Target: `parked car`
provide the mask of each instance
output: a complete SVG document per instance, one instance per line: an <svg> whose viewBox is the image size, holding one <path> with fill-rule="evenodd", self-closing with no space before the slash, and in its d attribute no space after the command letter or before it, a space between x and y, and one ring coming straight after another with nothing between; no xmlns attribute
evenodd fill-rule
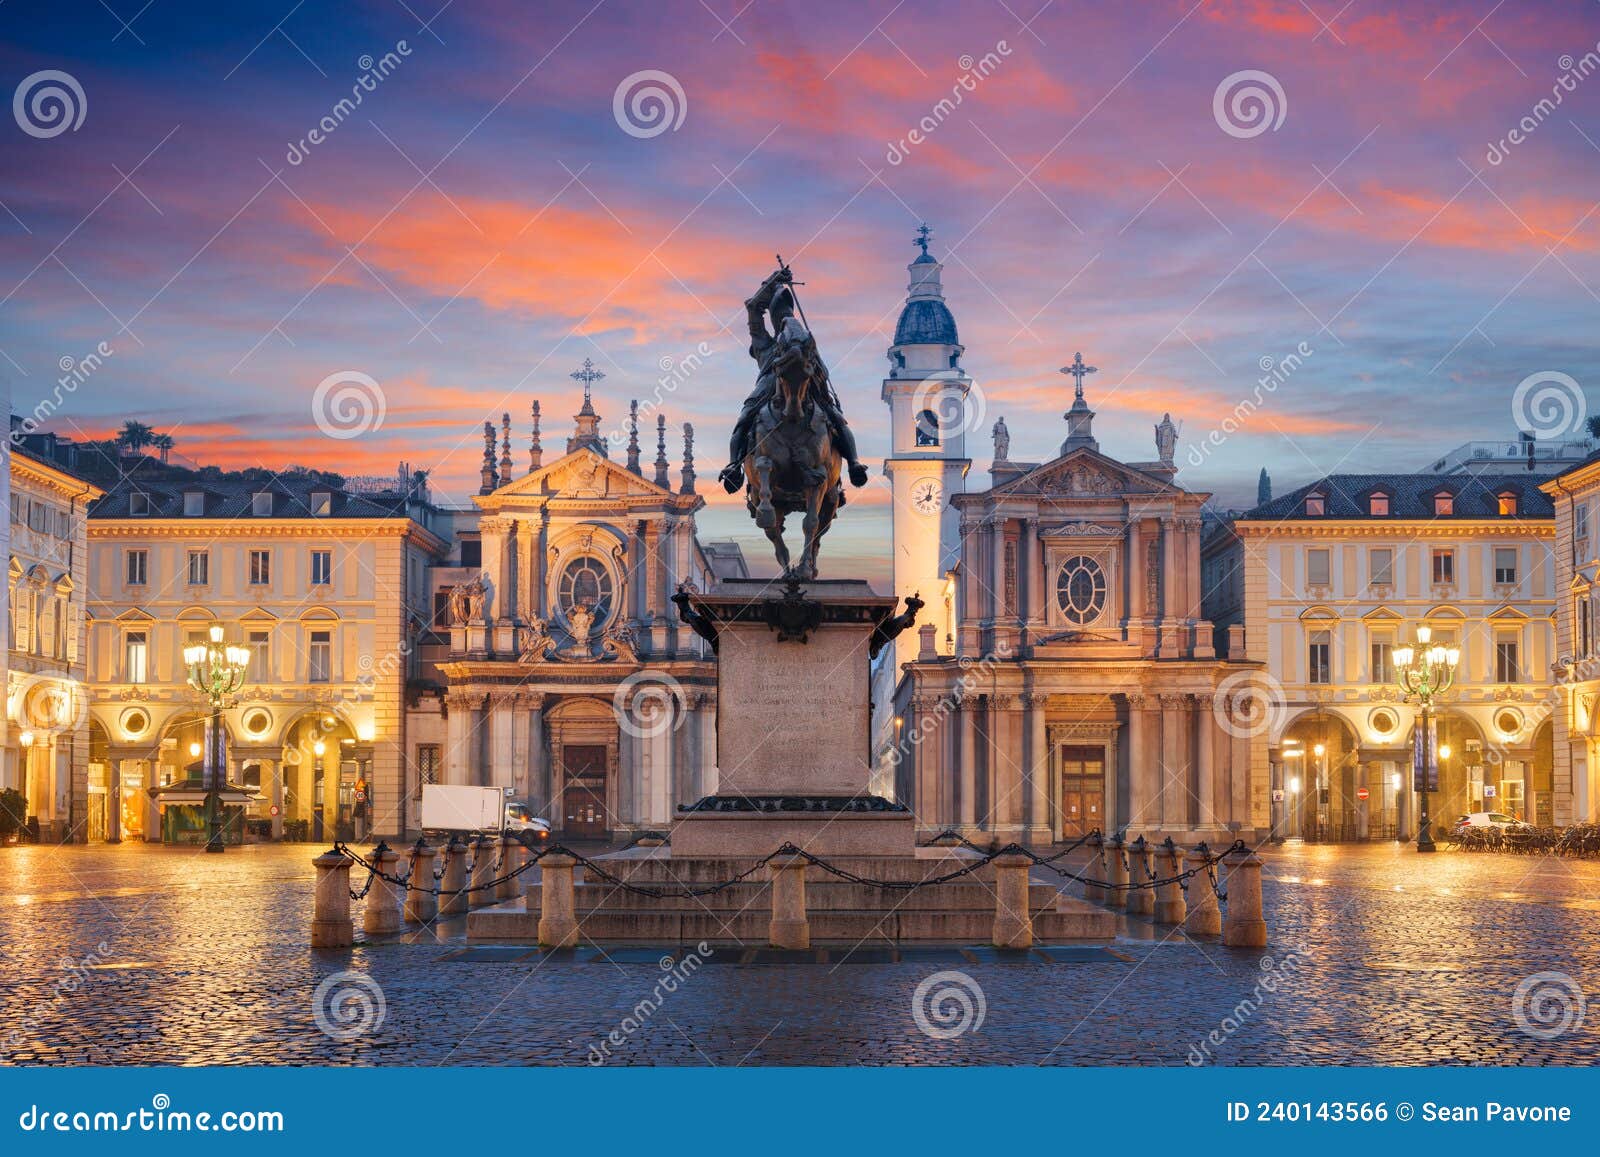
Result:
<svg viewBox="0 0 1600 1157"><path fill-rule="evenodd" d="M1498 828L1502 830L1524 828L1528 826L1509 814L1490 812L1476 812L1461 816L1455 824L1457 830L1468 828Z"/></svg>
<svg viewBox="0 0 1600 1157"><path fill-rule="evenodd" d="M504 830L509 833L518 837L526 846L533 847L548 841L551 829L548 821L534 815L528 805L518 802L511 802L506 805L504 816Z"/></svg>

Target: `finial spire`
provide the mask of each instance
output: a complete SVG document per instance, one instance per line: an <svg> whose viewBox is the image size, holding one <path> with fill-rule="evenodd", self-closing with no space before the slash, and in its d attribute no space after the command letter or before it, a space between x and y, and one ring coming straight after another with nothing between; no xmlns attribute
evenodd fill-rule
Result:
<svg viewBox="0 0 1600 1157"><path fill-rule="evenodd" d="M640 446L638 434L638 400L630 400L629 425L629 439L627 449L627 469L637 474L641 474L640 459Z"/></svg>
<svg viewBox="0 0 1600 1157"><path fill-rule="evenodd" d="M1059 371L1073 377L1076 383L1075 398L1071 406L1064 416L1068 423L1068 437L1061 447L1062 455L1081 446L1098 451L1098 445L1092 434L1092 422L1095 415L1084 399L1083 380L1085 376L1097 372L1097 367L1085 365L1081 353L1075 353L1073 363Z"/></svg>
<svg viewBox="0 0 1600 1157"><path fill-rule="evenodd" d="M485 420L484 425L485 446L481 471L480 494L486 495L494 492L498 487L495 453L496 447L496 435L492 421Z"/></svg>
<svg viewBox="0 0 1600 1157"><path fill-rule="evenodd" d="M917 230L918 235L914 243L920 246L922 255L928 256L929 239L933 231L931 227L924 221Z"/></svg>
<svg viewBox="0 0 1600 1157"><path fill-rule="evenodd" d="M680 494L694 494L696 477L694 468L693 449L693 443L694 433L692 424L687 421L683 423L684 447L684 455L681 476Z"/></svg>
<svg viewBox="0 0 1600 1157"><path fill-rule="evenodd" d="M655 462L655 482L659 487L670 488L669 471L669 463L666 452L666 420L664 415L658 415L657 421L658 441L658 450Z"/></svg>
<svg viewBox="0 0 1600 1157"><path fill-rule="evenodd" d="M540 469L542 462L542 448L540 438L540 423L541 417L540 404L539 400L534 400L531 405L532 427L530 446L530 472Z"/></svg>
<svg viewBox="0 0 1600 1157"><path fill-rule="evenodd" d="M511 448L511 418L509 412L502 412L502 438L499 476L503 485L511 480L512 465Z"/></svg>

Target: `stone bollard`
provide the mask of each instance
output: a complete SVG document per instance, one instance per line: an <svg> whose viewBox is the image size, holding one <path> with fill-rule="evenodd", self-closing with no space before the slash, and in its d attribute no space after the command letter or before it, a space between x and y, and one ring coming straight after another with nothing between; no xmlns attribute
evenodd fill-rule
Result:
<svg viewBox="0 0 1600 1157"><path fill-rule="evenodd" d="M438 915L438 895L434 892L433 865L435 852L420 836L410 853L410 870L408 876L408 889L405 897L404 918L407 923L431 923Z"/></svg>
<svg viewBox="0 0 1600 1157"><path fill-rule="evenodd" d="M1222 935L1224 945L1231 947L1259 948L1267 946L1267 929L1264 921L1261 885L1262 860L1253 851L1231 852L1224 861L1228 868L1224 886L1227 897L1227 910Z"/></svg>
<svg viewBox="0 0 1600 1157"><path fill-rule="evenodd" d="M1130 883L1143 886L1154 877L1154 854L1144 837L1140 836L1128 848L1130 867ZM1126 910L1131 915L1153 915L1155 908L1155 896L1152 888L1146 886L1128 888Z"/></svg>
<svg viewBox="0 0 1600 1157"><path fill-rule="evenodd" d="M1183 854L1169 836L1155 855L1156 871L1160 878L1171 882L1162 884L1157 888L1154 909L1155 922L1167 924L1179 924L1184 921L1186 905L1183 884L1176 879L1182 871Z"/></svg>
<svg viewBox="0 0 1600 1157"><path fill-rule="evenodd" d="M995 916L992 935L993 945L1000 948L1023 949L1031 947L1033 940L1031 913L1029 903L1029 869L1033 862L1028 856L1017 853L1004 853L994 858L995 878Z"/></svg>
<svg viewBox="0 0 1600 1157"><path fill-rule="evenodd" d="M495 899L495 889L489 885L498 876L499 842L496 838L480 834L473 844L473 857L470 877L471 889L468 893L468 908L482 907L493 903Z"/></svg>
<svg viewBox="0 0 1600 1157"><path fill-rule="evenodd" d="M538 925L538 940L541 947L562 948L575 946L578 942L578 931L575 913L574 872L576 861L573 857L559 852L550 852L540 860L541 876L541 907Z"/></svg>
<svg viewBox="0 0 1600 1157"><path fill-rule="evenodd" d="M386 843L380 842L372 853L372 863L378 874L372 878L363 918L363 928L368 935L398 933L402 926L402 905L405 887L383 877L397 875L398 854L389 848Z"/></svg>
<svg viewBox="0 0 1600 1157"><path fill-rule="evenodd" d="M499 867L497 874L500 878L494 890L494 899L499 902L516 898L519 888L520 876L512 874L527 863L528 851L521 841L508 834L501 836Z"/></svg>
<svg viewBox="0 0 1600 1157"><path fill-rule="evenodd" d="M805 873L808 862L802 855L778 855L768 864L771 880L771 916L769 924L769 942L772 947L784 949L808 949L810 945L810 932L807 908Z"/></svg>
<svg viewBox="0 0 1600 1157"><path fill-rule="evenodd" d="M315 886L311 941L312 948L340 948L352 946L354 940L349 891L350 858L341 851L331 850L313 860L317 872Z"/></svg>
<svg viewBox="0 0 1600 1157"><path fill-rule="evenodd" d="M1212 874L1205 867L1210 858L1209 847L1203 842L1185 857L1186 869L1197 872L1190 879L1190 891L1193 901L1184 923L1185 932L1191 936L1218 936L1221 931L1221 914L1216 893L1212 883Z"/></svg>
<svg viewBox="0 0 1600 1157"><path fill-rule="evenodd" d="M1106 905L1112 909L1126 909L1129 893L1126 887L1129 879L1125 842L1122 836L1118 834L1108 841L1105 849L1107 892Z"/></svg>
<svg viewBox="0 0 1600 1157"><path fill-rule="evenodd" d="M464 889L467 878L467 845L453 835L444 850L443 872L439 884L440 889L438 911L441 916L465 914L468 910L469 898Z"/></svg>
<svg viewBox="0 0 1600 1157"><path fill-rule="evenodd" d="M1109 904L1109 892L1099 881L1107 881L1107 859L1104 840L1100 834L1096 833L1089 837L1087 844L1091 851L1091 856L1085 868L1084 899L1088 902L1103 906Z"/></svg>

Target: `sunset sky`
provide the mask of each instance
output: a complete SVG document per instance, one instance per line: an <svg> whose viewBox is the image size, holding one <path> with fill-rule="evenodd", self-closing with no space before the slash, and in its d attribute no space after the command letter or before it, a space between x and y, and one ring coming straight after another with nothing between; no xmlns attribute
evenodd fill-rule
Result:
<svg viewBox="0 0 1600 1157"><path fill-rule="evenodd" d="M674 473L682 456L681 422L695 423L706 537L739 533L753 558L767 553L741 509L713 489L734 412L752 383L741 304L782 253L805 283L802 300L867 457L881 457L889 437L878 393L918 224L927 220L984 412L970 485L986 484L992 419L1006 416L1015 459L1049 460L1062 439L1072 383L1055 371L1079 351L1100 371L1086 383L1103 450L1132 460L1154 458L1152 427L1167 410L1180 425L1179 483L1248 506L1263 464L1281 491L1327 472L1412 469L1469 438L1514 438L1513 388L1544 370L1600 381L1600 77L1582 63L1600 40L1600 4L1505 1L1437 5L1332 0L1101 4L1084 0L551 2L388 0L191 4L164 0L11 0L0 7L0 70L8 93L43 69L67 73L83 91L82 125L54 135L23 131L24 105L0 128L0 368L20 414L56 393L62 365L106 343L113 355L62 401L49 427L75 437L102 437L131 417L173 434L182 458L231 466L300 464L386 475L404 458L454 502L476 491L484 418L511 411L518 468L526 466L529 402L541 400L547 453L569 434L581 387L568 374L593 358L604 429L620 429L629 399L664 395ZM825 570L886 574L887 489L879 478L853 501L830 542ZM345 440L326 436L312 413L317 383L346 370L370 376L382 390L382 426ZM667 131L618 122L613 98L625 78L648 69L669 74L683 92ZM1220 84L1246 69L1268 74L1281 90L1276 127L1240 125L1213 105ZM1210 440L1263 371L1303 345L1311 353L1236 431ZM388 52L395 64L317 144L307 136ZM661 392L658 379L703 344L710 352L682 386Z"/></svg>

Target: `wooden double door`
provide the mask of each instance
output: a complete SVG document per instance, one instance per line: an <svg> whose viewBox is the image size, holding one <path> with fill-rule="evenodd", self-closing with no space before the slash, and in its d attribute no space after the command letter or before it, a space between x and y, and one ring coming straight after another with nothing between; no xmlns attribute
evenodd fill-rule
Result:
<svg viewBox="0 0 1600 1157"><path fill-rule="evenodd" d="M1059 799L1063 838L1075 838L1098 828L1104 830L1106 785L1105 749L1101 746L1064 745L1061 749L1061 769Z"/></svg>
<svg viewBox="0 0 1600 1157"><path fill-rule="evenodd" d="M561 812L561 834L567 838L605 840L609 836L607 807L608 749L605 745L569 745L562 746L562 760L564 775Z"/></svg>

